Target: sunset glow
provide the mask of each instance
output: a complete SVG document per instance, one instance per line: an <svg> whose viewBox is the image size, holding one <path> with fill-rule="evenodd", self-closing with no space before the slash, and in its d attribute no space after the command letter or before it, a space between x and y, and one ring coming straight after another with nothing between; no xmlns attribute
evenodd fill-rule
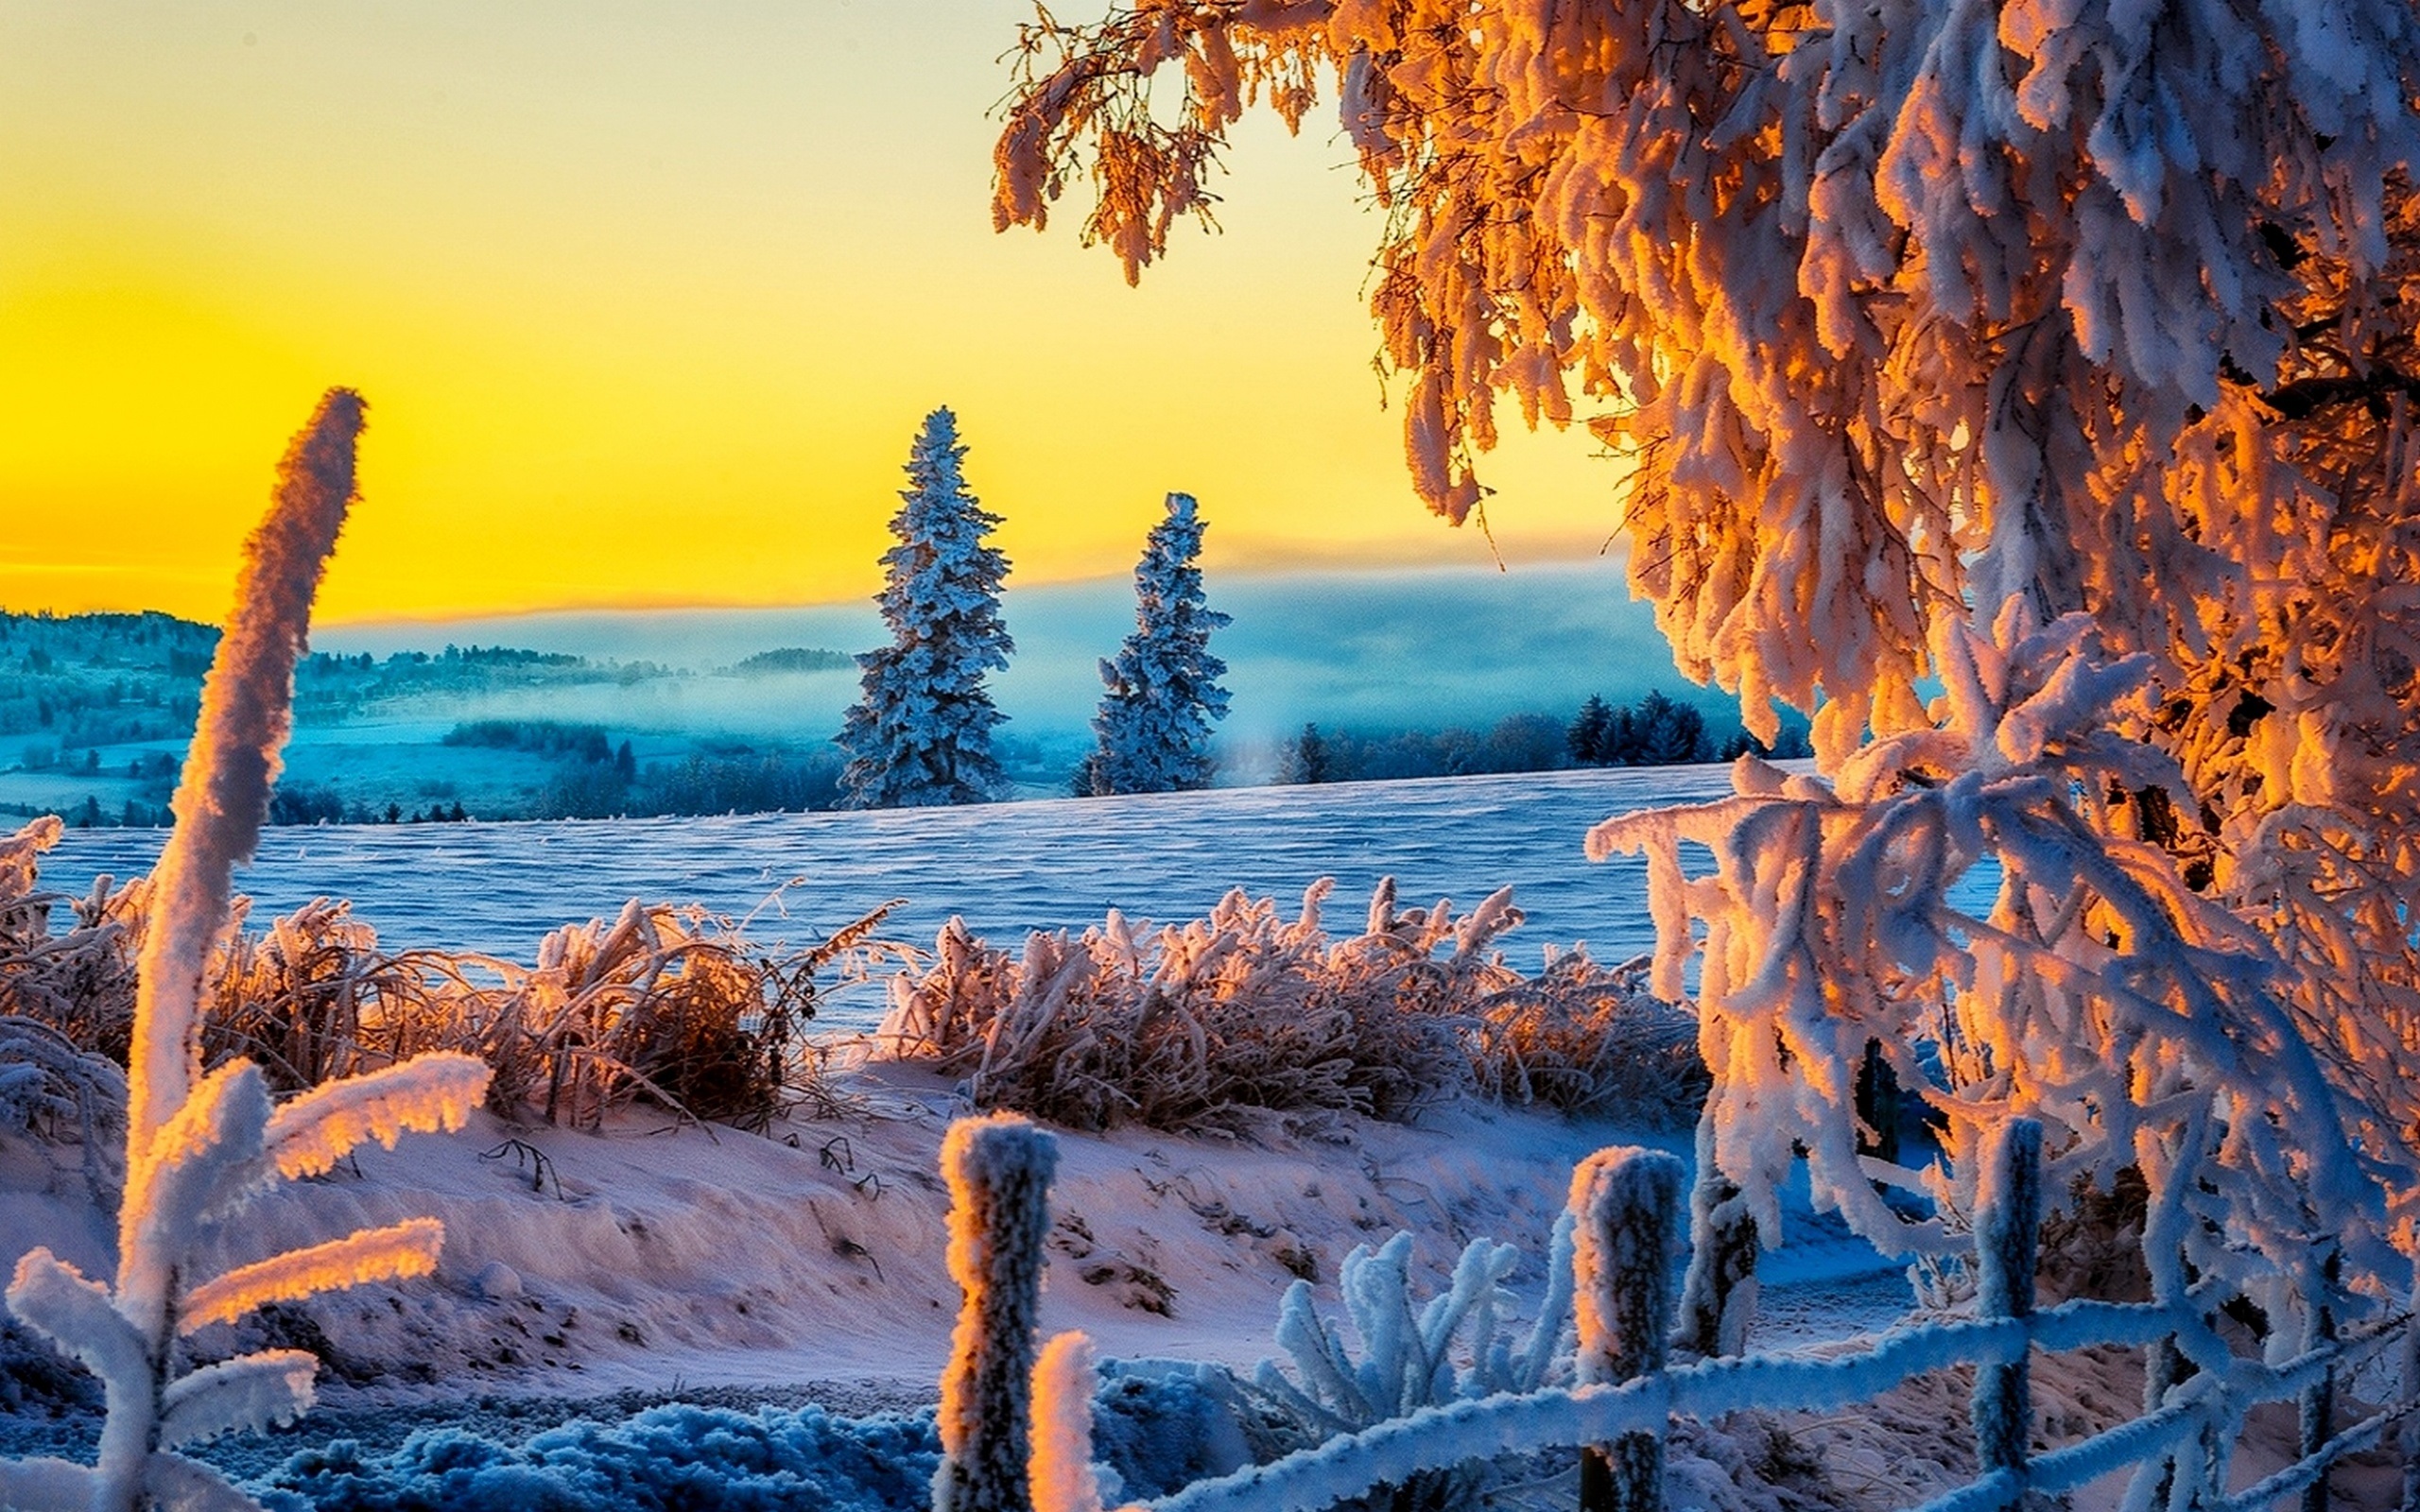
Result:
<svg viewBox="0 0 2420 1512"><path fill-rule="evenodd" d="M570 7L20 4L0 10L0 602L16 609L158 608L216 619L239 541L268 484L263 464L324 387L356 386L371 403L360 507L329 575L322 617L337 621L592 605L804 603L870 593L907 439L926 409L946 402L963 418L971 485L1007 520L999 535L1023 584L1123 573L1167 490L1193 491L1212 520L1211 568L1489 560L1489 541L1427 517L1406 483L1397 414L1381 407L1359 279L1373 233L1340 145L1316 122L1299 141L1255 121L1238 156L1220 244L1187 246L1139 290L1069 235L993 234L987 220L991 103L1007 85L997 58L1026 9L1011 0L903 8L820 1L599 13ZM1582 436L1510 441L1489 522L1508 560L1594 553L1611 530L1613 472Z"/></svg>

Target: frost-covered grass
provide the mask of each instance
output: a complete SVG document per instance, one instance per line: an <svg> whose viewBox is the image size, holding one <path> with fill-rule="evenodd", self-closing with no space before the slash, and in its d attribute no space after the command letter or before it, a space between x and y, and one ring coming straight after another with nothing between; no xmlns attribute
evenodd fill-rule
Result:
<svg viewBox="0 0 2420 1512"><path fill-rule="evenodd" d="M199 1042L205 1064L251 1059L275 1091L287 1095L437 1050L474 1055L493 1070L488 1101L500 1113L592 1126L613 1110L644 1099L694 1118L759 1125L794 1101L829 1094L804 1037L821 972L867 942L881 910L804 951L767 952L705 909L629 904L614 921L562 926L541 941L534 965L435 950L388 952L348 903L319 899L254 932L242 927L245 907L202 965ZM0 1012L21 1026L0 1036L0 1113L14 1105L13 1087L33 1097L40 1067L42 1107L57 1114L66 1097L97 1113L101 1094L70 1083L76 1053L122 1062L130 1041L149 885L144 880L79 901L65 932L49 932L34 859L58 835L56 821L38 821L6 843L16 867L0 867Z"/></svg>
<svg viewBox="0 0 2420 1512"><path fill-rule="evenodd" d="M926 1063L964 1081L977 1107L1014 1109L1093 1129L1127 1121L1171 1129L1236 1122L1253 1110L1357 1112L1397 1120L1434 1101L1474 1089L1498 1100L1618 1112L1649 1123L1672 1124L1692 1115L1705 1087L1688 1018L1646 997L1634 974L1599 969L1581 952L1563 956L1536 978L1513 971L1493 946L1522 919L1505 888L1458 919L1445 903L1400 910L1391 879L1375 889L1359 934L1332 939L1321 925L1328 883L1314 885L1290 920L1272 902L1232 892L1203 919L1143 933L1116 913L1080 936L1032 934L1020 957L954 926L942 932L930 969L892 979L892 1009L875 1037L882 1055Z"/></svg>

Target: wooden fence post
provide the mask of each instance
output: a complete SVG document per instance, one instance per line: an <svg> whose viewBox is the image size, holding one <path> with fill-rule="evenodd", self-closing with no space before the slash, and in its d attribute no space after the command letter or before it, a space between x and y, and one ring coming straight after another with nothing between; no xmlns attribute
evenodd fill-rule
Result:
<svg viewBox="0 0 2420 1512"><path fill-rule="evenodd" d="M2013 1118L2002 1126L1988 1150L1978 1195L1977 1247L1979 1266L1978 1314L1984 1319L2027 1319L2033 1314L2042 1196L2040 1125L2031 1119ZM2010 1471L2021 1485L2028 1469L2031 1426L2029 1348L2007 1365L1979 1365L1971 1407L1980 1472Z"/></svg>
<svg viewBox="0 0 2420 1512"><path fill-rule="evenodd" d="M1737 1186L1716 1169L1712 1121L1702 1118L1697 1138L1697 1174L1690 1200L1689 1259L1683 1286L1674 1347L1703 1358L1744 1354L1757 1297L1755 1269L1760 1248L1757 1228Z"/></svg>
<svg viewBox="0 0 2420 1512"><path fill-rule="evenodd" d="M1582 1385L1621 1383L1666 1368L1673 1309L1670 1265L1678 1235L1678 1216L1684 1164L1669 1153L1618 1146L1594 1154L1575 1171L1569 1201L1575 1217L1575 1311L1578 1329L1578 1379ZM1581 1466L1580 1512L1662 1512L1666 1427L1661 1421L1654 1430L1622 1435L1610 1443L1584 1447Z"/></svg>
<svg viewBox="0 0 2420 1512"><path fill-rule="evenodd" d="M1056 1140L1021 1117L999 1114L955 1123L944 1139L940 1160L952 1195L947 1265L964 1294L944 1374L938 1420L943 1453L933 1486L934 1512L1031 1512L1028 1482L1030 1394L1036 1352L1036 1324L1049 1219L1046 1198L1056 1161Z"/></svg>
<svg viewBox="0 0 2420 1512"><path fill-rule="evenodd" d="M2341 1252L2331 1246L2318 1271L2314 1296L2306 1298L2305 1323L2301 1344L2304 1352L2318 1349L2337 1337L2333 1293L2341 1278ZM2300 1453L2304 1458L2317 1452L2334 1434L2333 1368L2303 1391L2298 1404ZM2302 1493L2301 1512L2328 1512L2330 1497L2329 1473L2324 1469Z"/></svg>

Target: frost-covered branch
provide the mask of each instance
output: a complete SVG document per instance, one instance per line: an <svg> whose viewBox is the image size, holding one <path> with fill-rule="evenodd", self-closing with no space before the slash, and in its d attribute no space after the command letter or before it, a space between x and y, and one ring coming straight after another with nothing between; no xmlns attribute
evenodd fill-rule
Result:
<svg viewBox="0 0 2420 1512"><path fill-rule="evenodd" d="M2176 767L2108 729L2108 713L2139 694L2142 662L2106 659L2080 615L2033 631L2017 623L1941 649L1953 673L1935 718L1877 738L1828 782L1741 760L1731 799L1611 819L1590 834L1590 854L1646 851L1659 932L1658 981L1676 986L1694 964L1703 1052L1716 1077L1703 1146L1777 1241L1776 1187L1803 1150L1819 1196L1886 1250L1945 1253L1961 1242L1938 1218L1905 1218L1875 1188L1921 1180L1872 1159L1855 1104L1858 1073L1870 1052L1941 1115L1949 1168L1924 1177L1946 1215L1970 1214L1982 1141L2012 1114L2043 1121L2054 1194L2135 1167L2152 1187L2144 1247L2160 1296L2182 1295L2185 1263L2286 1305L2304 1290L2313 1236L2337 1233L2370 1274L2394 1282L2403 1272L2385 1202L2410 1158L2353 1089L2331 1076L2296 1024L2283 965L2259 933L2184 883L2170 851L2107 828L2102 795L2177 785ZM1951 900L1956 885L1987 863L1999 870L1990 911L1972 914ZM1694 868L1684 847L1705 847L1712 868Z"/></svg>

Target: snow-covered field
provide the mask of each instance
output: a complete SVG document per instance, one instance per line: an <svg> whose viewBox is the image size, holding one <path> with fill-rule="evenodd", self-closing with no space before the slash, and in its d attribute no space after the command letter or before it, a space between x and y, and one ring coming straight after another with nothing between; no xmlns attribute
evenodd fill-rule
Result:
<svg viewBox="0 0 2420 1512"><path fill-rule="evenodd" d="M1231 886L1292 904L1317 878L1335 876L1339 918L1357 909L1380 876L1394 875L1407 905L1449 897L1464 908L1507 884L1529 919L1507 942L1517 963L1534 969L1541 948L1584 942L1600 961L1616 962L1650 949L1643 863L1633 857L1592 866L1581 852L1585 829L1614 813L1728 793L1726 767L1579 771L1042 801L973 808L629 820L270 829L236 885L254 898L255 919L323 897L350 899L389 948L431 946L527 960L545 932L564 922L614 916L629 898L699 903L736 916L756 915L750 933L769 942L816 939L891 897L907 900L885 934L925 945L952 914L993 940L1012 944L1030 929L1082 928L1114 908L1165 923L1201 916ZM165 831L72 830L43 864L47 886L80 894L97 871L123 877L149 869ZM826 1013L826 1027L863 1026L875 1003L863 995Z"/></svg>
<svg viewBox="0 0 2420 1512"><path fill-rule="evenodd" d="M204 1353L298 1346L321 1356L323 1410L292 1430L215 1444L207 1455L277 1508L386 1506L917 1505L937 1450L928 1416L955 1311L936 1151L963 1097L928 1073L880 1065L844 1078L838 1102L755 1133L677 1126L641 1110L596 1132L508 1125L483 1112L459 1135L417 1138L269 1196L217 1240L213 1267L423 1213L443 1220L449 1239L434 1278L328 1296L198 1336ZM1450 896L1465 906L1508 883L1530 916L1513 954L1583 941L1607 960L1649 946L1639 867L1586 863L1580 835L1608 814L1725 793L1727 773L1704 767L1270 789L914 812L544 824L349 827L272 831L240 884L268 912L324 896L351 898L390 946L435 945L524 957L553 924L612 913L631 896L751 913L762 939L816 937L890 896L908 899L892 935L924 938L954 913L994 937L1096 922L1109 907L1165 921L1197 917L1229 885L1290 900L1319 876L1338 877L1342 910L1386 874L1411 899ZM1345 1254L1401 1230L1416 1235L1415 1270L1433 1288L1473 1238L1510 1240L1523 1256L1509 1283L1525 1307L1543 1290L1547 1235L1578 1160L1609 1143L1650 1143L1688 1158L1683 1132L1455 1105L1411 1125L1269 1119L1239 1140L1134 1130L1063 1135L1043 1328L1085 1330L1110 1357L1250 1366L1273 1353L1280 1299L1298 1277L1312 1281L1331 1316ZM1923 1378L1852 1416L1681 1433L1673 1473L1682 1503L1732 1512L1780 1512L1799 1493L1855 1508L1908 1504L1973 1473L1955 1383ZM1819 1348L1889 1326L1913 1301L1906 1278L1831 1216L1810 1212L1802 1179L1785 1200L1789 1243L1762 1259L1757 1349ZM0 1272L38 1243L95 1274L111 1268L112 1227L73 1151L0 1139ZM1233 1454L1166 1417L1202 1390L1154 1366L1153 1386L1104 1397L1106 1452L1145 1480L1219 1470ZM96 1419L41 1375L0 1369L0 1453L89 1454ZM2139 1390L2131 1359L2081 1357L2045 1367L2046 1423L2114 1421ZM45 860L44 882L63 891L148 867L160 836L140 832L76 832ZM2266 1419L2245 1467L2281 1463L2290 1430ZM863 995L826 1026L872 1009Z"/></svg>

